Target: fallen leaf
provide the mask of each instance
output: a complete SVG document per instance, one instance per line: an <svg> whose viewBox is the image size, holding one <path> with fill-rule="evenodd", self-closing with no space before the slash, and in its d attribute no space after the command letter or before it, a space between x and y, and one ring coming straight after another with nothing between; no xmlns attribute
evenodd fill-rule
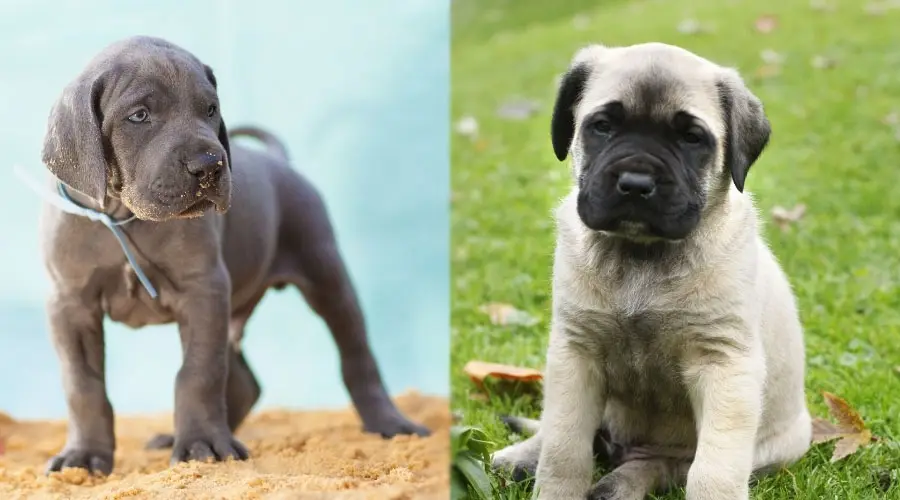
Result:
<svg viewBox="0 0 900 500"><path fill-rule="evenodd" d="M775 30L778 24L777 17L770 15L763 15L756 19L754 25L756 30L761 33L766 34L770 33Z"/></svg>
<svg viewBox="0 0 900 500"><path fill-rule="evenodd" d="M534 382L542 380L542 375L540 371L533 369L500 364L474 360L469 362L464 366L464 371L476 385L483 388L483 382L487 377L524 382Z"/></svg>
<svg viewBox="0 0 900 500"><path fill-rule="evenodd" d="M832 464L854 453L860 448L878 439L866 426L858 412L850 406L848 402L837 396L828 392L823 392L823 397L831 415L839 423L835 424L820 418L814 419L812 423L812 443L817 444L839 439L835 446L831 460Z"/></svg>
<svg viewBox="0 0 900 500"><path fill-rule="evenodd" d="M510 120L524 120L530 117L540 109L540 105L537 101L522 99L521 99L504 102L497 110L497 116Z"/></svg>
<svg viewBox="0 0 900 500"><path fill-rule="evenodd" d="M489 316L491 322L496 325L503 326L511 325L528 326L532 326L538 323L537 319L526 312L517 309L512 305L500 303L488 303L478 309Z"/></svg>
<svg viewBox="0 0 900 500"><path fill-rule="evenodd" d="M799 204L789 210L780 206L776 206L772 208L771 215L775 223L785 232L790 226L792 224L799 221L804 215L807 207L803 204Z"/></svg>
<svg viewBox="0 0 900 500"><path fill-rule="evenodd" d="M472 138L477 137L479 129L478 121L473 116L465 116L456 122L455 129L458 134Z"/></svg>

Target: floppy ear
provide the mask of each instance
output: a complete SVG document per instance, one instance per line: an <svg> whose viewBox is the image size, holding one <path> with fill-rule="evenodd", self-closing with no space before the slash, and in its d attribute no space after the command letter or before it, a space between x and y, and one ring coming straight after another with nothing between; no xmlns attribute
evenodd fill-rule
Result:
<svg viewBox="0 0 900 500"><path fill-rule="evenodd" d="M590 74L590 69L587 62L580 62L572 65L563 77L559 86L551 120L551 139L555 155L559 161L564 160L567 156L573 140L575 131L575 122L574 109L581 97Z"/></svg>
<svg viewBox="0 0 900 500"><path fill-rule="evenodd" d="M101 137L101 115L99 111L99 101L102 94L105 78L103 74L93 76L83 75L68 85L51 110L42 150L42 161L54 176L69 187L89 197L105 208L107 182L107 164Z"/></svg>
<svg viewBox="0 0 900 500"><path fill-rule="evenodd" d="M746 178L750 169L767 145L771 134L771 125L765 114L761 101L747 89L742 80L737 75L728 74L717 83L725 125L725 135L724 162L726 170L730 171L733 182L739 191L743 192Z"/></svg>
<svg viewBox="0 0 900 500"><path fill-rule="evenodd" d="M228 167L230 171L232 167L231 160L231 155L228 131L224 119L221 115L221 108L220 110L220 124L217 136L219 140L226 152ZM204 65L205 75L210 82L218 91L217 82L214 73L211 67Z"/></svg>

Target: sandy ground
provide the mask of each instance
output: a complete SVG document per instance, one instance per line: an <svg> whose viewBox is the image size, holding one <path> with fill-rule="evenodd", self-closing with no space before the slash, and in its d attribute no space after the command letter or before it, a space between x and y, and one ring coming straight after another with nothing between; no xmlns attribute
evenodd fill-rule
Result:
<svg viewBox="0 0 900 500"><path fill-rule="evenodd" d="M353 411L294 412L273 410L259 412L249 418L236 435L250 450L252 457L249 461L214 464L191 463L168 467L169 451L147 451L142 448L149 436L171 430L171 416L118 418L116 424L118 444L114 473L107 478L92 477L80 470L70 469L45 477L42 472L46 461L63 446L66 434L64 422L13 421L0 412L0 437L5 437L5 453L0 456L0 498L5 500L24 499L327 499L363 499L396 500L449 498L449 431L451 420L447 399L409 393L397 398L398 405L408 416L430 428L434 434L427 438L402 436L389 440L362 433L358 418Z"/></svg>

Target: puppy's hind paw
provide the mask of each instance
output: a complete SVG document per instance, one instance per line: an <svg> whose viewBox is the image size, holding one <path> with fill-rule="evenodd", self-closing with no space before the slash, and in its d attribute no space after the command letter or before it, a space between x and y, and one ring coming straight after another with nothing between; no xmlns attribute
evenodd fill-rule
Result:
<svg viewBox="0 0 900 500"><path fill-rule="evenodd" d="M145 445L145 449L150 450L156 450L171 449L174 445L175 440L174 435L170 434L157 434L149 440Z"/></svg>
<svg viewBox="0 0 900 500"><path fill-rule="evenodd" d="M111 473L113 466L113 454L110 452L101 452L79 449L63 450L61 453L51 458L46 467L45 473L59 472L66 468L77 468L84 469L93 474L106 476Z"/></svg>

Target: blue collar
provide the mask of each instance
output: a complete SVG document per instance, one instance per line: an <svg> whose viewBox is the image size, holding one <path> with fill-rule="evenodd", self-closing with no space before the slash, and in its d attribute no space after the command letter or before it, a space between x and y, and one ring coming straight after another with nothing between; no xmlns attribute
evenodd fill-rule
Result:
<svg viewBox="0 0 900 500"><path fill-rule="evenodd" d="M136 219L135 215L122 220L113 220L109 215L81 205L74 201L68 193L64 184L57 179L57 193L55 194L48 190L43 185L27 174L23 167L15 165L14 170L21 180L26 184L47 202L62 211L74 215L81 216L93 221L100 222L111 231L119 243L130 265L141 283L152 299L156 299L158 295L156 290L136 261L127 243L125 236L120 227Z"/></svg>
<svg viewBox="0 0 900 500"><path fill-rule="evenodd" d="M114 220L108 214L94 210L79 204L72 199L62 182L57 181L57 189L60 196L68 207L63 210L74 215L79 215L101 223L111 231L119 243L129 263L139 280L152 299L156 299L159 295L137 262L130 248L120 227L136 219L136 215L132 214L130 217L120 220Z"/></svg>

